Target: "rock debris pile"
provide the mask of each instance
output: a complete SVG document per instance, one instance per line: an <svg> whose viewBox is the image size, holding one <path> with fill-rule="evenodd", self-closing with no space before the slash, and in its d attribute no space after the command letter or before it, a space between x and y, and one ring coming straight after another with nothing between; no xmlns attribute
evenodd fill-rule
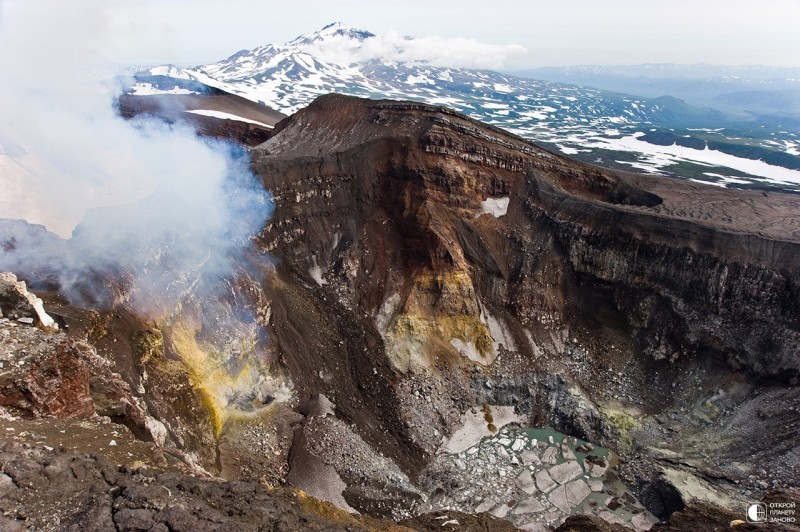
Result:
<svg viewBox="0 0 800 532"><path fill-rule="evenodd" d="M431 489L432 496L423 508L427 511L450 509L471 513L488 512L494 516L507 519L524 530L545 530L559 525L572 514L592 514L607 522L631 527L637 530L648 530L657 520L635 499L616 474L613 465L616 458L608 450L554 431L522 428L510 425L459 453L441 453L424 473L422 483Z"/></svg>

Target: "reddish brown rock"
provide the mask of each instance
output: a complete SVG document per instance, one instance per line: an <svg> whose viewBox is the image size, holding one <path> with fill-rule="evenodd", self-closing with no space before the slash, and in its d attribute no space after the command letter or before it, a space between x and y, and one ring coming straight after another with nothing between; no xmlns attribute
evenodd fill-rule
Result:
<svg viewBox="0 0 800 532"><path fill-rule="evenodd" d="M131 393L129 385L117 374L112 371L108 361L98 356L93 346L64 334L48 334L34 327L10 322L0 323L0 363L3 371L0 375L0 407L9 415L29 419L39 418L82 419L98 414L126 425L141 437L152 438L146 415Z"/></svg>
<svg viewBox="0 0 800 532"><path fill-rule="evenodd" d="M50 417L63 418L86 418L95 414L95 408L91 396L89 384L89 368L79 348L63 337L55 342L48 342L45 350L29 354L21 345L13 356L5 358L4 367L8 368L0 378L0 405L10 414L26 418Z"/></svg>

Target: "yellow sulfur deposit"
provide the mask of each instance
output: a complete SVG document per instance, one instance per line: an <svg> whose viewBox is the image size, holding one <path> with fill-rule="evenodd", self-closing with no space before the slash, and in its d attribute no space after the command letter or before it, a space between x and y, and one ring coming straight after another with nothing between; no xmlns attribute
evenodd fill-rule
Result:
<svg viewBox="0 0 800 532"><path fill-rule="evenodd" d="M440 353L460 353L479 363L487 364L492 362L496 354L491 333L482 318L472 282L467 272L461 270L437 274L423 273L414 278L412 289L405 302L402 313L397 314L386 333L387 351L394 365L403 372L413 367L430 367Z"/></svg>
<svg viewBox="0 0 800 532"><path fill-rule="evenodd" d="M229 348L224 351L198 341L196 329L184 323L179 323L171 328L167 336L173 351L187 368L192 385L196 389L211 417L215 436L219 437L227 420L251 417L255 412L241 410L231 402L231 398L249 395L266 378L267 370L259 363L254 341L238 339L235 346L225 346L233 349L237 352L235 363L231 363L232 357Z"/></svg>

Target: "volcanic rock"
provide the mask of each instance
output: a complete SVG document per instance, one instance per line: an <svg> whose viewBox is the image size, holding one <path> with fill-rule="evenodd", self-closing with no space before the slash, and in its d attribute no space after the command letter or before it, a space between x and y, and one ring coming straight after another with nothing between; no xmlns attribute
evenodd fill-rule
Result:
<svg viewBox="0 0 800 532"><path fill-rule="evenodd" d="M764 489L758 463L776 485L795 486L800 475L796 427L800 419L800 315L800 196L709 188L686 181L610 171L579 163L452 111L420 103L364 100L329 94L276 125L270 139L252 149L252 167L274 198L274 215L254 241L245 262L225 280L226 294L212 299L190 290L173 313L155 323L126 309L124 284L102 271L98 283L119 287L112 307L93 314L61 302L58 311L70 324L70 334L84 334L147 405L147 413L166 427L165 445L193 452L204 468L244 481L261 479L275 486L287 477L295 433L303 433L305 449L332 469L346 485L342 496L353 509L378 515L413 511L417 478L472 411L477 439L500 430L491 404L509 409L521 425L551 428L612 449L621 456L620 477L659 519L697 503L672 484L702 477L704 489L732 508ZM207 509L194 512L192 504L154 517L138 511L120 514L134 523L201 522ZM536 473L536 484L560 510L547 513L553 523L571 511L566 487ZM431 476L442 500L465 493L457 474L443 468ZM301 404L322 393L336 409L301 423ZM582 473L576 460L552 467L562 484ZM555 464L561 453L552 440L541 462ZM472 448L468 450L496 466L505 460ZM493 513L510 519L508 501L500 500ZM246 497L243 520L262 495ZM576 484L572 502L586 489Z"/></svg>
<svg viewBox="0 0 800 532"><path fill-rule="evenodd" d="M23 323L33 324L35 318L37 324L45 330L53 332L58 330L58 324L45 312L42 300L32 293L28 291L25 282L19 281L13 273L1 272L0 278L0 318L4 315L14 318Z"/></svg>
<svg viewBox="0 0 800 532"><path fill-rule="evenodd" d="M294 531L299 530L375 530L375 524L368 520L363 522L322 502L288 490L270 490L256 483L224 482L168 472L157 475L144 471L121 468L102 458L37 448L28 449L6 444L0 450L3 472L0 476L0 506L4 513L3 530L11 530L21 522L28 528L43 530L90 530L94 531L141 530L264 530L268 523L270 530Z"/></svg>
<svg viewBox="0 0 800 532"><path fill-rule="evenodd" d="M278 124L271 139L253 151L254 167L276 198L276 213L262 235L261 247L282 258L274 279L317 310L298 318L305 330L341 330L341 313L358 317L347 324L359 332L330 344L349 343L347 362L337 367L327 350L306 345L298 359L284 351L293 381L301 387L335 396L334 381L350 395L354 378L370 412L353 402L336 401L364 430L367 441L380 446L403 440L404 451L389 454L415 458L401 466L415 468L438 447L434 432L447 434L464 410L464 399L476 405L525 397L521 410L562 430L625 451L641 417L611 410L610 400L619 395L657 411L676 399L673 383L698 394L697 378L710 386L736 375L778 378L783 387L798 369L797 291L785 288L797 285L800 227L789 218L774 218L774 212L791 212L800 202L796 196L705 188L691 183L607 171L582 165L449 111L422 104L327 96ZM510 198L505 216L483 213L481 205L488 198ZM331 381L311 377L302 368L333 367ZM407 381L436 391L425 396L403 393ZM272 333L279 346L296 343L277 325ZM373 415L387 422L389 438L374 433ZM372 381L393 390L395 401L385 403ZM379 343L351 345L358 338L381 338ZM326 279L324 287L312 280L316 271ZM797 464L780 474L788 481ZM291 293L284 289L273 298L280 301ZM711 437L691 439L702 446ZM370 376L356 365L377 370ZM448 379L436 376L445 367Z"/></svg>
<svg viewBox="0 0 800 532"><path fill-rule="evenodd" d="M254 146L263 142L271 136L273 125L286 116L263 105L215 88L205 87L204 94L187 94L121 95L118 101L120 114L127 119L140 115L151 115L169 123L182 122L191 125L198 133L212 137L232 140L247 146Z"/></svg>
<svg viewBox="0 0 800 532"><path fill-rule="evenodd" d="M47 334L35 328L26 327L8 323L0 324L0 362L4 370L0 378L0 407L10 415L29 419L47 417L84 419L97 414L115 419L142 435L153 437L151 431L158 433L163 429L153 420L148 421L144 411L131 394L129 386L119 375L112 372L106 359L98 356L93 346L83 341L77 341L67 336Z"/></svg>

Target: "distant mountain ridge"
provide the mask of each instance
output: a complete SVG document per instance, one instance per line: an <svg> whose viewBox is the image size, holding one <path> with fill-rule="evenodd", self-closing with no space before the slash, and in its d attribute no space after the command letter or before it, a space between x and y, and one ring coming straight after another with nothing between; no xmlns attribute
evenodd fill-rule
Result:
<svg viewBox="0 0 800 532"><path fill-rule="evenodd" d="M599 89L634 93L649 97L654 97L668 94L686 100L695 105L710 106L728 112L747 113L753 115L778 112L800 116L800 68L778 67L763 65L727 65L650 63L652 64L603 66L599 65L582 65L563 67L545 67L518 71L513 73L523 77L595 87Z"/></svg>
<svg viewBox="0 0 800 532"><path fill-rule="evenodd" d="M528 69L520 72L560 72L573 75L581 75L596 74L657 77L682 77L688 79L702 79L718 77L741 78L757 80L776 79L788 79L800 77L800 68L784 67L778 67L767 65L718 65L703 63L686 64L674 63L645 63L641 64L617 65L594 65L588 64L568 66L553 66Z"/></svg>

